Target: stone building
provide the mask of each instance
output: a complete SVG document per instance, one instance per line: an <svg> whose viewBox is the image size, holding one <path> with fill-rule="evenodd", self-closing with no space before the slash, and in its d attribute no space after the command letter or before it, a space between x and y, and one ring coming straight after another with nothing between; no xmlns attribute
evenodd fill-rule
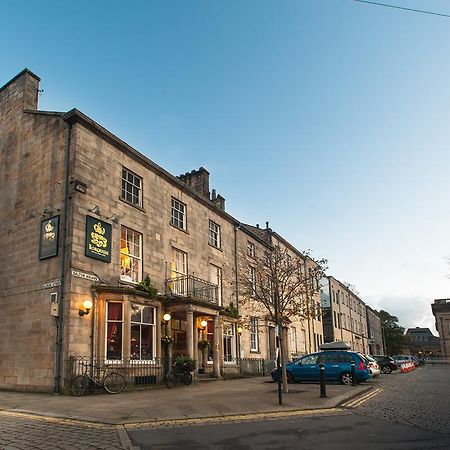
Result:
<svg viewBox="0 0 450 450"><path fill-rule="evenodd" d="M435 299L432 305L432 311L435 318L436 324L436 328L438 332L440 340L441 352L441 356L448 358L450 357L450 299Z"/></svg>
<svg viewBox="0 0 450 450"><path fill-rule="evenodd" d="M417 327L413 328L408 328L405 333L406 343L408 347L409 352L413 355L427 356L430 357L436 356L440 356L441 352L440 339L432 334L431 330L428 328Z"/></svg>
<svg viewBox="0 0 450 450"><path fill-rule="evenodd" d="M351 345L351 349L363 353L368 353L369 349L368 342L368 324L367 319L366 306L362 300L343 283L331 276L328 276L328 298L324 307L325 312L324 321L324 326L325 342L342 341L346 341ZM326 287L326 281L322 282ZM322 301L325 302L325 296Z"/></svg>
<svg viewBox="0 0 450 450"><path fill-rule="evenodd" d="M71 379L85 362L127 370L127 383L142 385L155 382L161 376L164 357L179 354L187 355L196 361L198 370L217 377L242 373L242 358L268 361L273 358L274 326L261 310L249 329L242 326L237 273L240 248L249 253L250 242L261 251L270 250L272 244L262 230L243 225L225 211L225 199L209 187L209 172L202 168L175 177L77 109L66 112L42 111L38 109L39 77L26 69L0 88L0 223L2 248L10 248L13 257L0 262L2 321L0 348L0 388L63 392L70 386ZM310 323L293 322L286 332L290 356L316 350L323 338L320 315ZM270 230L270 239L276 239L298 253L292 246Z"/></svg>
<svg viewBox="0 0 450 450"><path fill-rule="evenodd" d="M385 355L385 349L383 336L381 324L381 320L377 312L378 311L373 310L370 306L366 305L366 311L368 330L368 341L369 353L372 355Z"/></svg>

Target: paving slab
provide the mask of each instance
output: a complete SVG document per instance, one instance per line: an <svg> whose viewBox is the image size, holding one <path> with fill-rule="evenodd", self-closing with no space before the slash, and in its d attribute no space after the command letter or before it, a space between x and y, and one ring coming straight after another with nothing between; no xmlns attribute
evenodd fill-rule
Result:
<svg viewBox="0 0 450 450"><path fill-rule="evenodd" d="M185 419L205 418L304 410L329 409L338 406L353 397L358 396L373 388L376 379L356 386L346 386L338 384L327 384L327 398L320 398L319 384L289 384L290 393L283 395L283 405L278 404L277 384L272 382L268 378L258 377L211 382L200 382L187 386L180 386L170 389L164 387L142 390L126 391L120 394L92 394L81 397L47 394L0 391L0 410L22 412L43 416L69 419L115 425L123 425Z"/></svg>

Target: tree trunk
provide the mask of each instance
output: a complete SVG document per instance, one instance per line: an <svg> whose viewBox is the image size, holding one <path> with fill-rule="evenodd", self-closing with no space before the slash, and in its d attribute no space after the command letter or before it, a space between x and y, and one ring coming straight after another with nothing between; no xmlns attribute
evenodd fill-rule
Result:
<svg viewBox="0 0 450 450"><path fill-rule="evenodd" d="M289 392L287 379L286 366L287 359L286 356L286 341L285 337L286 333L284 328L282 328L281 327L279 339L280 337L280 349L279 347L280 355L280 359L282 367L282 380L283 390L284 394Z"/></svg>

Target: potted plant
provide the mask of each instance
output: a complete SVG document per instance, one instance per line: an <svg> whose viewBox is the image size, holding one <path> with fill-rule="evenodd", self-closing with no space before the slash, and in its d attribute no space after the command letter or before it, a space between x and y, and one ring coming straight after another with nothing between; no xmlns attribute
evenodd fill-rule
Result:
<svg viewBox="0 0 450 450"><path fill-rule="evenodd" d="M191 358L187 356L180 355L173 358L172 366L174 371L185 372L191 372L194 370L195 366L195 361Z"/></svg>

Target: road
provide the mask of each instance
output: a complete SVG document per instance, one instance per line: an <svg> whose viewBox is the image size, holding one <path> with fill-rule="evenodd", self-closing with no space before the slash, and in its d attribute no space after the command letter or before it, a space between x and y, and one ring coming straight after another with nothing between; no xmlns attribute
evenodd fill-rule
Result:
<svg viewBox="0 0 450 450"><path fill-rule="evenodd" d="M134 445L143 449L232 449L236 450L253 449L281 449L285 448L338 450L369 449L386 450L435 449L450 449L450 365L427 365L407 374L395 373L388 375L382 375L377 379L371 381L374 387L373 392L365 399L349 403L344 407L322 415L305 416L249 422L213 424L145 429L128 429L128 433Z"/></svg>

